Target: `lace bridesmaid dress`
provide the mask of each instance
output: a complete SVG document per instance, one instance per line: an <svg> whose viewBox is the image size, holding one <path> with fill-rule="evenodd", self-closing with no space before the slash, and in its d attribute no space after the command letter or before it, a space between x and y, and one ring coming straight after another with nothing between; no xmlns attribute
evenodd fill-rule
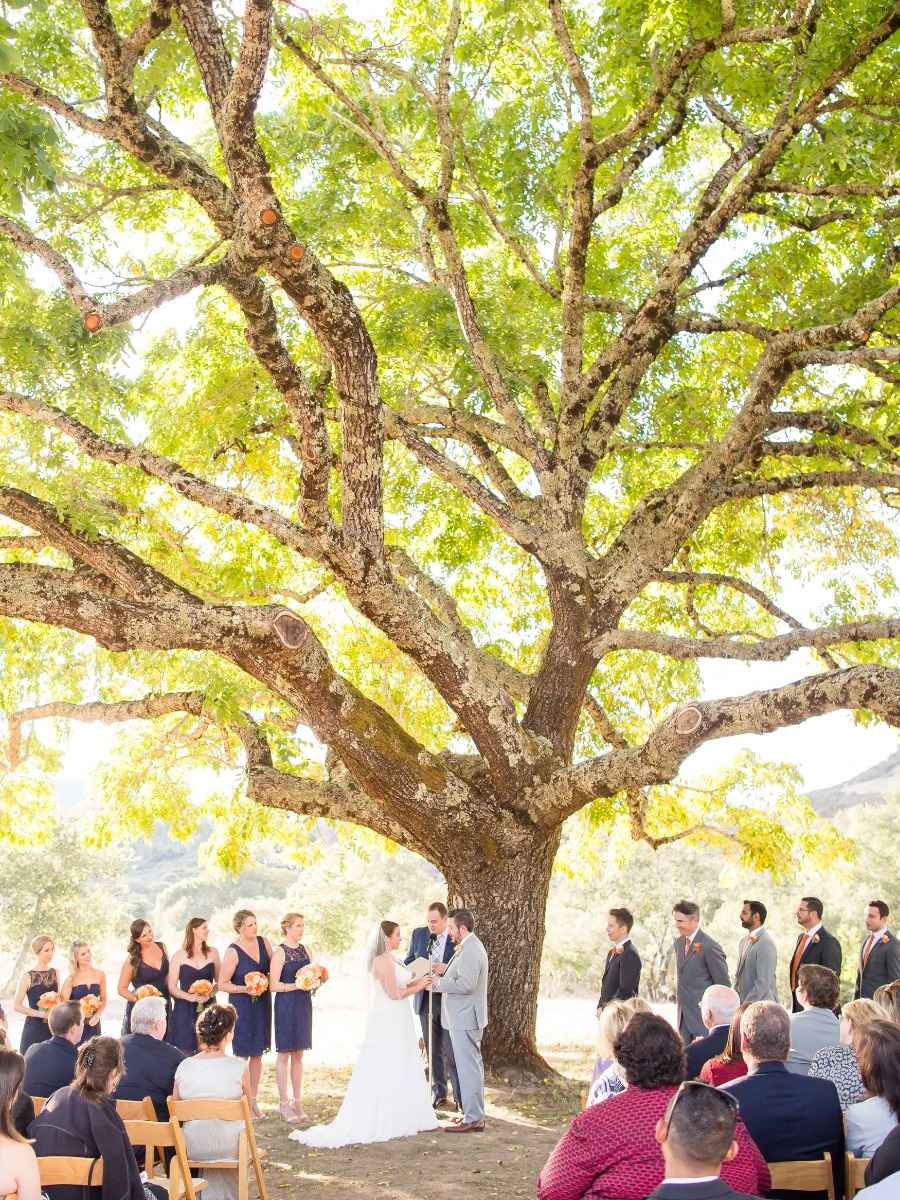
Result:
<svg viewBox="0 0 900 1200"><path fill-rule="evenodd" d="M311 1049L312 1012L312 997L310 992L298 991L276 993L274 999L275 1048L279 1054ZM293 948L281 943L285 958L280 978L281 983L294 983L297 972L312 961L303 945Z"/></svg>
<svg viewBox="0 0 900 1200"><path fill-rule="evenodd" d="M37 1008L38 1001L43 994L52 991L59 992L60 984L58 973L55 968L45 971L28 971L30 982L26 994L26 1005L31 1008ZM32 1045L50 1040L51 1035L46 1017L38 1017L26 1015L20 1045L20 1053L24 1055L27 1049Z"/></svg>

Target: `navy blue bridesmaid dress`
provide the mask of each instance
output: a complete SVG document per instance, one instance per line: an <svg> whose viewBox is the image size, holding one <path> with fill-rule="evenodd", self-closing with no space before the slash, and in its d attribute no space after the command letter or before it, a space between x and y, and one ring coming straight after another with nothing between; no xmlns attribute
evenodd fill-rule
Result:
<svg viewBox="0 0 900 1200"><path fill-rule="evenodd" d="M37 1008L38 1001L43 994L52 991L59 992L60 982L57 970L52 968L46 971L29 970L29 986L26 992L26 1005L31 1008ZM38 1017L26 1015L20 1043L20 1053L24 1055L27 1049L32 1045L50 1040L51 1035L46 1017Z"/></svg>
<svg viewBox="0 0 900 1200"><path fill-rule="evenodd" d="M95 983L90 985L82 984L74 985L72 989L70 999L77 1002L82 1000L88 994L100 997L100 985ZM96 1026L89 1026L87 1017L85 1017L83 1033L80 1040L79 1045L101 1034L102 1030L99 1022Z"/></svg>
<svg viewBox="0 0 900 1200"><path fill-rule="evenodd" d="M311 1048L312 1024L312 996L310 992L298 990L289 992L279 992L274 995L275 1048L278 1053L290 1053ZM303 945L293 948L282 943L280 948L284 951L285 959L279 981L286 984L293 984L298 971L312 961Z"/></svg>
<svg viewBox="0 0 900 1200"><path fill-rule="evenodd" d="M200 1004L174 997L168 1040L186 1055L193 1056L200 1050L195 1027L198 1017L208 1005L216 1001L217 995L214 990L205 1003ZM181 991L188 992L193 984L202 978L216 985L215 963L211 960L201 968L196 968L186 962L180 966L177 984Z"/></svg>
<svg viewBox="0 0 900 1200"><path fill-rule="evenodd" d="M171 1002L168 986L169 961L161 943L154 943L162 951L162 961L159 968L155 968L142 961L134 974L130 985L132 991L136 991L142 986L151 985L159 991L167 1006L167 1022L171 1019ZM122 1027L122 1036L131 1033L131 1014L135 1002L129 1001L126 1006ZM169 1040L168 1030L165 1040Z"/></svg>
<svg viewBox="0 0 900 1200"><path fill-rule="evenodd" d="M246 1058L259 1057L271 1048L271 995L268 990L256 999L245 993L231 994L230 999L238 1015L234 1033L233 1054ZM247 973L260 972L268 976L270 965L270 958L263 936L257 935L258 960L254 959L234 943L230 944L237 954L237 965L230 981L237 986L244 986Z"/></svg>

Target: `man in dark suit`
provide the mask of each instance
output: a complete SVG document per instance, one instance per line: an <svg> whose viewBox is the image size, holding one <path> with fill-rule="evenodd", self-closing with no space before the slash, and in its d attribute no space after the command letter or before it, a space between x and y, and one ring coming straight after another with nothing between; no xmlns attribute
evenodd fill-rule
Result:
<svg viewBox="0 0 900 1200"><path fill-rule="evenodd" d="M673 920L679 935L675 940L673 947L677 978L676 991L677 1013L677 1026L686 1045L707 1034L700 1013L700 1003L707 988L715 984L729 987L730 980L723 948L699 927L700 908L695 902L680 899L673 907Z"/></svg>
<svg viewBox="0 0 900 1200"><path fill-rule="evenodd" d="M767 1162L821 1159L826 1151L831 1154L835 1178L835 1195L843 1195L844 1128L842 1111L835 1086L830 1080L790 1073L785 1064L791 1048L791 1023L786 1010L773 1002L754 1002L743 1014L741 1048L748 1067L748 1075L723 1085L738 1101L742 1120ZM775 1194L788 1200L824 1199L824 1193L797 1193L781 1190Z"/></svg>
<svg viewBox="0 0 900 1200"><path fill-rule="evenodd" d="M630 936L635 919L627 908L614 908L609 911L606 932L613 945L608 953L601 984L601 991L597 1008L598 1012L614 999L625 1000L637 997L642 967L642 963Z"/></svg>
<svg viewBox="0 0 900 1200"><path fill-rule="evenodd" d="M900 979L900 941L888 931L887 920L889 913L888 905L880 900L869 901L864 913L864 922L867 934L860 949L854 999L865 998L871 999L878 988Z"/></svg>
<svg viewBox="0 0 900 1200"><path fill-rule="evenodd" d="M689 1081L681 1086L670 1101L665 1115L657 1122L655 1136L661 1147L666 1169L665 1181L650 1194L647 1200L749 1200L748 1194L735 1192L719 1176L722 1165L736 1158L739 1149L735 1136L737 1114L735 1105L729 1093L705 1084Z"/></svg>
<svg viewBox="0 0 900 1200"><path fill-rule="evenodd" d="M66 1087L73 1082L79 1045L83 1030L83 1015L80 1004L70 1001L58 1004L49 1012L48 1025L52 1035L49 1040L29 1046L25 1055L25 1073L22 1089L27 1095L46 1099L60 1088Z"/></svg>
<svg viewBox="0 0 900 1200"><path fill-rule="evenodd" d="M797 975L801 966L809 964L825 966L833 971L840 979L842 960L842 948L837 938L824 928L822 922L823 906L822 901L815 897L803 897L799 903L796 915L802 931L797 940L790 964L790 983L792 1002L792 1011L796 1013L802 1011L802 1006L796 997Z"/></svg>
<svg viewBox="0 0 900 1200"><path fill-rule="evenodd" d="M449 1032L441 1026L442 998L439 991L431 991L429 1008L429 989L415 993L413 1000L414 1008L419 1017L426 1053L429 1049L429 1023L431 1028L432 1078L433 1107L438 1111L456 1111L460 1104L460 1085ZM427 909L426 926L414 929L405 961L408 966L417 958L429 958L440 963L450 963L456 949L448 931L448 910L442 902L436 902ZM453 1102L448 1098L448 1072L453 1091Z"/></svg>
<svg viewBox="0 0 900 1200"><path fill-rule="evenodd" d="M132 1032L120 1038L124 1053L125 1074L120 1080L113 1094L115 1100L141 1100L149 1095L159 1121L169 1121L167 1098L172 1095L176 1069L185 1056L180 1050L164 1041L167 1023L167 1011L165 1001L159 996L137 1000L132 1011L131 1024Z"/></svg>
<svg viewBox="0 0 900 1200"><path fill-rule="evenodd" d="M713 985L704 992L700 1005L701 1019L708 1032L706 1036L695 1041L687 1047L687 1079L694 1079L698 1077L704 1064L712 1058L724 1051L732 1019L740 1004L740 998L733 988Z"/></svg>

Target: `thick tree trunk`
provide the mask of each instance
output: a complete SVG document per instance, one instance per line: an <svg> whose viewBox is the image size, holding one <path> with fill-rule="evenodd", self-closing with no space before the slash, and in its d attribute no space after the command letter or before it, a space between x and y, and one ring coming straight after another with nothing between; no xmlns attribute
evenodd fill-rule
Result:
<svg viewBox="0 0 900 1200"><path fill-rule="evenodd" d="M485 1065L491 1073L507 1078L525 1075L544 1077L553 1073L536 1048L535 1030L542 950L545 933L545 913L552 868L561 835L558 829L547 835L536 836L528 849L519 844L516 854L485 860L484 855L456 856L453 865L444 864L451 905L471 909L476 917L476 930L489 955L489 1022L483 1045Z"/></svg>

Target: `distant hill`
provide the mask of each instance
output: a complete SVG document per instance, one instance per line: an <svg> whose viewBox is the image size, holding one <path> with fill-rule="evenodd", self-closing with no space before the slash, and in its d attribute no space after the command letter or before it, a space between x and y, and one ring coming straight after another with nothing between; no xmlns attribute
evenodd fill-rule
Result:
<svg viewBox="0 0 900 1200"><path fill-rule="evenodd" d="M843 809L863 804L880 805L892 796L900 794L900 750L896 750L890 757L852 778L827 788L817 789L807 795L816 812L823 817L830 818Z"/></svg>

